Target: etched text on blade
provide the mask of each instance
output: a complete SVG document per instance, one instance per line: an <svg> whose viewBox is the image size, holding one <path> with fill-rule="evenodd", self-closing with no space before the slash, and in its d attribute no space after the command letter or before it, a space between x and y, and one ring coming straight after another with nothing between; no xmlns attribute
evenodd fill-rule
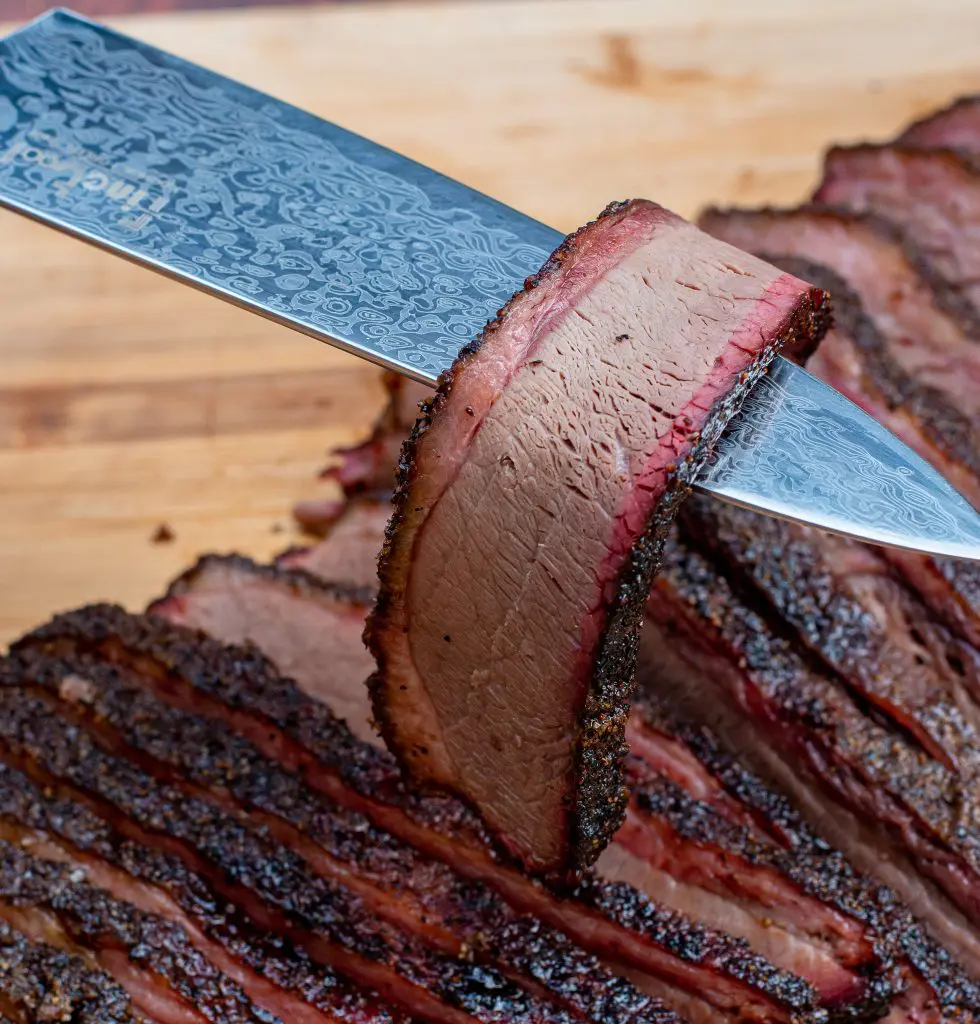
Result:
<svg viewBox="0 0 980 1024"><path fill-rule="evenodd" d="M743 410L717 445L712 463L705 474L704 484L711 493L745 505L875 542L980 559L980 515L928 464L849 401L821 381L785 360L777 359L769 375L761 379L751 393Z"/></svg>
<svg viewBox="0 0 980 1024"><path fill-rule="evenodd" d="M71 230L211 287L258 309L434 379L542 261L561 236L533 220L376 145L230 81L60 11L0 43L0 193L4 202L45 219L62 220Z"/></svg>

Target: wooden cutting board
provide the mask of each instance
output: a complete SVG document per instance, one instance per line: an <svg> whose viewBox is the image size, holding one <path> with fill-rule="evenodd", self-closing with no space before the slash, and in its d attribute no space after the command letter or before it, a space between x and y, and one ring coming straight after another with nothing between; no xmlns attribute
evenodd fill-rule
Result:
<svg viewBox="0 0 980 1024"><path fill-rule="evenodd" d="M980 6L973 0L738 0L489 0L485 2L371 4L140 17L114 22L132 34L315 111L449 173L560 228L576 228L611 199L642 194L691 216L706 202L755 204L799 201L813 184L826 143L886 136L904 122L961 92L980 90ZM203 550L241 550L263 559L298 539L288 516L293 501L330 494L315 477L329 447L353 441L366 430L381 398L375 372L358 361L7 214L0 216L0 640L6 640L60 609L103 598L139 608ZM157 526L166 523L175 535L170 543L152 543Z"/></svg>

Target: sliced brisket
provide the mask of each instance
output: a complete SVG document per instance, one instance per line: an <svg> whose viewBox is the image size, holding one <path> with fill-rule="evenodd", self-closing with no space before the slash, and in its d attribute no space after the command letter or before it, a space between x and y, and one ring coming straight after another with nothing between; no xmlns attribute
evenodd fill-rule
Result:
<svg viewBox="0 0 980 1024"><path fill-rule="evenodd" d="M818 665L801 655L797 641L781 636L782 626L758 608L709 559L677 540L671 546L669 559L651 592L641 660L645 684L656 692L667 692L697 720L710 719L727 744L787 792L820 832L860 868L892 886L970 970L980 970L980 944L973 924L980 904L977 871L980 838L974 783L952 771Z"/></svg>
<svg viewBox="0 0 980 1024"><path fill-rule="evenodd" d="M980 508L980 428L976 405L980 391L980 349L933 300L933 293L905 257L892 232L873 219L826 209L803 208L790 211L709 211L701 221L707 230L758 253L797 273L799 256L823 264L822 268L807 264L808 278L833 294L835 324L808 367L851 398L927 459ZM890 549L885 556L904 573L930 607L963 639L975 644L980 635L980 570L974 564L904 554Z"/></svg>
<svg viewBox="0 0 980 1024"><path fill-rule="evenodd" d="M156 1024L156 1019L135 1010L126 991L101 969L91 967L85 957L64 952L48 944L31 940L0 919L0 1020L5 1024L70 1021L74 1024Z"/></svg>
<svg viewBox="0 0 980 1024"><path fill-rule="evenodd" d="M441 785L468 798L505 849L533 871L568 878L592 863L622 820L624 736L643 596L654 571L667 524L728 420L780 344L821 333L826 314L824 293L709 237L657 205L638 201L616 205L568 240L451 369L406 450L393 528L381 562L381 592L366 634L380 667L373 681L375 713L386 742L416 783Z"/></svg>
<svg viewBox="0 0 980 1024"><path fill-rule="evenodd" d="M391 504L387 501L362 497L347 501L320 542L310 547L289 549L276 559L276 564L286 568L300 568L323 580L340 582L377 590L377 561L384 542L386 525L391 515Z"/></svg>
<svg viewBox="0 0 980 1024"><path fill-rule="evenodd" d="M573 973L581 999L593 998L581 954L544 955L562 947L550 928L560 929L586 948L622 965L641 986L709 1019L724 1019L738 1008L758 1020L811 1020L807 1006L813 994L799 979L778 970L740 943L656 904L628 886L593 883L581 887L575 900L560 900L515 871L494 862L478 823L459 805L443 797L420 797L407 791L387 754L358 743L325 709L273 674L258 655L226 647L163 624L103 608L63 618L43 635L25 640L23 658L31 648L70 658L96 656L114 661L129 681L99 675L88 714L125 734L126 745L154 758L142 764L161 777L160 761L176 767L215 797L217 783L252 814L263 808L262 826L272 827L268 814L286 819L294 831L276 830L277 838L300 850L298 833L319 843L318 870L345 871L363 900L365 884L374 894L376 912L418 930L424 913L430 941L445 941L449 931L464 942L476 927L486 932L489 944L474 955L503 958L543 985L561 982L560 964ZM171 709L131 692L137 680ZM541 919L516 918L493 893L495 889L520 913ZM620 990L608 978L596 987L610 998ZM403 892L397 905L391 892L396 869ZM300 773L320 795L316 797L288 773ZM360 811L386 832L370 828L350 811ZM434 861L451 864L459 874L448 873ZM177 712L206 715L204 722ZM284 771L262 758L275 758ZM416 850L393 839L397 834Z"/></svg>
<svg viewBox="0 0 980 1024"><path fill-rule="evenodd" d="M975 241L977 219L980 215L980 173L970 158L949 150L929 150L897 144L834 147L827 155L823 181L815 195L815 200L859 212L878 214L901 228L913 261L934 287L939 304L962 323L968 334L980 343L980 248Z"/></svg>
<svg viewBox="0 0 980 1024"><path fill-rule="evenodd" d="M929 149L948 149L967 154L980 154L980 96L968 95L959 98L945 108L926 116L907 127L897 140L901 144Z"/></svg>
<svg viewBox="0 0 980 1024"><path fill-rule="evenodd" d="M165 597L150 605L149 612L205 631L230 643L255 643L274 661L281 673L296 680L309 695L328 702L360 738L376 741L378 737L369 720L365 683L375 665L362 640L363 623L372 594L371 589L344 584L329 584L304 570L262 565L244 557L207 555L171 584ZM336 687L335 680L345 680L345 688Z"/></svg>

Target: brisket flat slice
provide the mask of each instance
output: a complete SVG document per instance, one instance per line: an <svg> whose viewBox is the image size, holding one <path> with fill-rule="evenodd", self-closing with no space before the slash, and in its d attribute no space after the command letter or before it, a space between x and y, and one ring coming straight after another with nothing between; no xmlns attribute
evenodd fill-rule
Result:
<svg viewBox="0 0 980 1024"><path fill-rule="evenodd" d="M310 701L293 684L279 678L256 652L226 647L153 619L129 616L118 609L101 607L65 616L22 642L21 650L36 649L57 657L97 656L141 677L143 686L169 704L226 725L287 771L299 775L334 806L358 811L392 836L400 837L421 853L450 865L464 878L491 886L515 909L569 935L577 944L609 960L643 987L704 1020L728 1019L736 1007L755 1020L809 1020L812 991L800 980L766 962L743 943L718 934L654 902L625 884L583 883L574 898L561 899L491 856L482 827L466 809L448 797L419 795L407 790L387 753L356 741L323 705ZM160 754L167 743L156 743Z"/></svg>
<svg viewBox="0 0 980 1024"><path fill-rule="evenodd" d="M80 730L45 693L8 686L0 695L4 760L46 785L63 787L130 838L180 857L225 899L239 907L257 927L289 938L318 962L337 969L403 1007L407 1012L431 1021L568 1021L568 1013L514 984L492 968L442 954L379 918L356 890L324 877L264 828L253 826L225 806L181 786L160 781L126 757L108 752L106 737Z"/></svg>
<svg viewBox="0 0 980 1024"><path fill-rule="evenodd" d="M710 211L701 219L705 229L796 272L800 256L823 265L807 265L808 278L834 295L834 324L808 368L847 395L927 459L970 500L980 507L980 428L976 405L980 391L980 349L934 301L932 291L909 263L891 231L872 218L808 206L797 210ZM980 568L971 563L888 551L885 557L901 570L933 611L957 634L974 645L980 637Z"/></svg>
<svg viewBox="0 0 980 1024"><path fill-rule="evenodd" d="M301 568L322 580L340 582L373 590L377 589L377 562L385 537L385 529L391 514L391 504L386 501L362 497L348 500L320 542L310 547L289 549L276 558L276 564L285 568Z"/></svg>
<svg viewBox="0 0 980 1024"><path fill-rule="evenodd" d="M974 240L975 226L970 222L980 200L980 173L970 158L949 150L929 150L897 144L833 147L827 154L823 180L815 195L815 201L882 216L901 228L913 260L922 274L934 285L937 302L963 325L968 334L980 343L980 248Z"/></svg>
<svg viewBox="0 0 980 1024"><path fill-rule="evenodd" d="M622 758L642 604L667 524L742 398L783 342L820 334L826 319L825 294L708 236L654 203L619 203L569 239L448 372L405 452L391 535L381 560L381 592L366 633L379 668L372 682L375 715L387 744L416 783L448 787L475 806L502 847L533 872L572 878L594 861L622 820L625 804Z"/></svg>
<svg viewBox="0 0 980 1024"><path fill-rule="evenodd" d="M242 556L206 555L173 582L163 598L153 603L147 611L179 624L190 625L235 644L254 643L270 657L282 674L296 680L309 695L328 702L359 737L376 742L378 737L369 720L365 683L375 665L362 640L364 619L372 596L370 589L344 584L329 584L303 570L258 564ZM342 690L334 681L343 679L347 685Z"/></svg>
<svg viewBox="0 0 980 1024"><path fill-rule="evenodd" d="M877 718L912 739L927 755L963 778L965 784L980 779L980 691L964 665L963 646L935 623L921 603L892 574L880 551L847 539L696 497L684 510L684 529L721 560L726 573L756 589L809 650L840 678L845 687L873 708Z"/></svg>
<svg viewBox="0 0 980 1024"><path fill-rule="evenodd" d="M903 965L905 989L892 999L888 1021L961 1020L964 1008L975 1008L980 993L950 956L925 930L890 889L855 871L840 852L818 837L789 801L725 749L711 730L667 711L661 702L642 698L631 719L629 738L633 752L647 773L652 767L659 776L675 783L697 802L689 814L696 833L705 830L708 809L736 829L737 845L729 840L728 848L738 858L749 858L753 870L738 870L737 877L756 881L755 893L762 902L772 901L778 918L798 914L802 931L809 927L858 956L863 945L874 944L884 961ZM869 971L869 989L882 991L886 982ZM707 844L716 843L721 829L712 824ZM805 897L794 901L785 891L790 886ZM863 924L863 941L853 926ZM806 897L820 901L817 908Z"/></svg>
<svg viewBox="0 0 980 1024"><path fill-rule="evenodd" d="M977 869L980 838L976 817L975 785L929 756L922 747L799 651L798 641L781 636L782 627L760 610L708 559L675 538L665 568L651 592L641 660L643 681L652 692L667 693L696 720L707 720L740 757L787 792L825 838L842 850L858 868L878 877L895 890L969 969L980 969L980 941L973 925L978 905Z"/></svg>
<svg viewBox="0 0 980 1024"><path fill-rule="evenodd" d="M896 141L903 145L920 147L926 149L948 149L967 154L980 154L980 96L968 95L959 98L943 109L929 114L907 127Z"/></svg>

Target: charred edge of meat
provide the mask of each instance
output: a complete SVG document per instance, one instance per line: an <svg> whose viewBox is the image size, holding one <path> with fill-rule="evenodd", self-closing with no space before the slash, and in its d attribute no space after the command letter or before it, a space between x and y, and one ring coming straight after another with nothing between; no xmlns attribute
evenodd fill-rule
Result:
<svg viewBox="0 0 980 1024"><path fill-rule="evenodd" d="M830 323L829 295L813 288L808 300L782 329L772 350L743 374L736 387L714 405L704 423L698 444L669 477L664 495L622 569L613 599L603 608L606 627L594 664L585 701L579 716L579 736L575 758L576 779L569 857L569 875L579 875L593 864L623 821L628 800L623 764L628 752L625 737L643 610L650 583L658 567L669 526L718 438L779 347L801 348L801 337L822 338ZM504 326L510 312L532 291L560 274L565 262L596 225L629 209L633 200L610 203L598 218L567 237L541 268L499 312L477 339L464 347L451 368L442 375L434 398L420 404L420 416L400 456L394 508L379 561L380 594L365 628L364 639L378 663L378 671L368 680L377 724L389 749L396 749L384 697L385 652L379 638L390 625L390 607L398 545L405 542L399 535L416 478L415 448L452 392L453 383L485 341ZM551 881L560 886L566 880L561 876Z"/></svg>
<svg viewBox="0 0 980 1024"><path fill-rule="evenodd" d="M786 858L780 858L783 871L805 891L867 925L876 936L884 960L905 960L928 984L942 1007L980 1012L980 988L928 932L890 888L854 870L845 857L816 834L783 794L746 768L724 749L707 727L697 726L674 715L660 702L645 694L634 708L646 726L681 741L724 790L750 812L760 828L788 850Z"/></svg>
<svg viewBox="0 0 980 1024"><path fill-rule="evenodd" d="M956 98L953 102L937 111L933 111L910 123L895 139L896 143L908 146L924 146L928 148L936 148L936 136L938 132L940 142L939 148L950 148L961 152L974 153L980 150L980 145L965 147L952 144L944 131L957 121L961 115L980 115L980 95L969 94ZM980 117L978 117L977 128L974 134L980 144Z"/></svg>
<svg viewBox="0 0 980 1024"><path fill-rule="evenodd" d="M235 901L242 900L256 923L301 942L328 942L348 959L379 965L388 975L394 998L411 1010L436 1000L488 1023L505 1011L513 1021L568 1023L569 1013L529 992L493 968L444 955L378 918L353 891L315 874L299 854L209 800L193 796L158 781L130 761L106 752L95 736L77 728L53 713L50 697L32 691L0 690L0 726L4 735L3 760L17 758L29 763L47 785L52 780L92 799L110 819L122 818L158 844L175 845L187 864L197 864L212 884Z"/></svg>
<svg viewBox="0 0 980 1024"><path fill-rule="evenodd" d="M890 409L904 408L915 420L929 441L952 459L980 477L980 454L975 445L975 429L969 418L953 406L939 390L923 384L907 373L892 357L879 331L864 309L860 299L847 283L833 271L819 264L809 264L809 275L805 278L832 293L835 325L852 341L860 353L864 364L866 384L878 391L884 404ZM756 254L784 270L795 273L791 268L801 262L793 258Z"/></svg>
<svg viewBox="0 0 980 1024"><path fill-rule="evenodd" d="M58 617L53 622L15 645L22 654L35 649L52 654L88 649L100 654L100 644L124 635L126 649L147 651L160 663L168 664L204 690L235 703L241 685L247 692L243 705L254 709L256 690L262 690L262 659L243 649L228 648L202 638L199 644L192 642L198 634L157 620L132 616L115 606L96 606ZM803 980L781 971L751 952L745 943L706 930L682 916L654 904L627 886L592 882L580 891L583 903L647 941L690 963L717 964L721 969L737 971L733 976L759 986L762 997L803 1012L812 1002L812 991ZM487 849L472 819L455 800L416 801L414 795L389 784L398 778L393 765L366 744L359 743L347 734L350 746L332 748L328 734L314 722L307 741L321 746L327 762L353 774L352 787L401 807L445 834L462 835L463 843ZM273 678L280 688L271 692L271 714L285 712L285 732L296 723L302 723L305 736L310 716L293 713L289 696L296 693ZM347 731L319 704L310 709L327 714L323 727ZM200 648L210 655L205 665ZM86 640L86 632L92 632L93 640Z"/></svg>
<svg viewBox="0 0 980 1024"><path fill-rule="evenodd" d="M37 909L55 916L68 937L84 948L101 949L106 947L123 950L130 963L163 979L174 995L208 1020L221 1024L248 1022L255 1024L281 1024L278 1019L255 1007L235 982L215 969L190 943L182 928L166 920L136 909L77 879L75 868L38 858L4 841L0 841L0 903L19 909Z"/></svg>
<svg viewBox="0 0 980 1024"><path fill-rule="evenodd" d="M172 624L161 617L132 615L117 605L95 604L56 616L11 645L11 652L37 649L56 658L77 651L119 662L147 659L163 676L181 680L216 702L273 724L362 797L396 803L430 825L469 829L481 846L488 843L477 819L452 798L423 798L403 786L394 762L386 751L359 741L325 704L304 694L295 682L280 675L273 664L256 648L222 644L199 630Z"/></svg>
<svg viewBox="0 0 980 1024"><path fill-rule="evenodd" d="M861 960L843 965L866 982L862 1002L849 1002L842 1015L850 1019L859 1019L886 1007L896 992L896 973L893 953L878 930L884 923L884 917L873 905L856 915L851 902L868 895L866 887L849 885L851 874L840 857L828 865L826 856L835 857L828 849L823 856L814 856L812 850L794 849L790 851L760 839L744 826L733 824L708 805L691 796L679 784L661 776L638 780L633 787L633 799L641 812L662 820L683 840L699 848L715 848L724 862L741 861L750 866L773 871L798 887L800 891L838 909L870 926L866 933L867 953Z"/></svg>
<svg viewBox="0 0 980 1024"><path fill-rule="evenodd" d="M167 602L180 599L193 591L197 578L211 568L225 566L287 587L299 596L321 596L354 607L369 607L374 598L372 589L338 582L327 582L301 568L284 567L277 564L261 564L241 554L205 554L198 559L196 563L173 580L163 597L153 602L146 611L152 615Z"/></svg>
<svg viewBox="0 0 980 1024"><path fill-rule="evenodd" d="M429 912L426 897L431 886L434 898L433 917L444 914L478 961L499 961L542 983L550 994L578 1009L607 1022L626 1022L641 1010L645 1021L655 1006L628 983L606 973L594 958L578 949L563 936L531 918L514 913L497 894L478 883L466 882L439 862L430 863L412 847L373 826L358 813L328 806L316 792L263 756L248 741L229 732L223 724L168 707L122 676L114 666L96 663L83 656L68 662L51 659L26 651L0 667L0 684L40 687L61 696L66 681L78 681L80 699L95 723L110 725L135 750L159 762L152 770L169 778L171 770L203 787L220 786L245 806L281 818L312 839L339 862L355 866L363 880L382 891L406 891L418 895L423 916ZM415 881L417 868L429 874L420 890Z"/></svg>
<svg viewBox="0 0 980 1024"><path fill-rule="evenodd" d="M104 972L88 967L81 957L30 940L0 920L0 1008L14 1020L24 1022L70 1022L74 1024L140 1024L143 1018L132 1009L128 993Z"/></svg>
<svg viewBox="0 0 980 1024"><path fill-rule="evenodd" d="M112 826L76 799L51 787L42 787L26 775L0 761L0 822L11 822L34 834L40 833L55 839L59 847L70 852L73 857L93 858L167 894L203 932L261 978L319 1010L338 1015L340 1019L360 1019L368 1011L373 1021L401 1024L401 1018L385 1008L367 990L355 986L329 968L312 962L307 954L280 937L271 937L254 927L212 889L202 877L192 872L180 859L149 846L123 838Z"/></svg>
<svg viewBox="0 0 980 1024"><path fill-rule="evenodd" d="M936 305L958 322L972 339L980 340L980 312L959 283L953 282L937 268L935 261L911 235L892 225L892 229L900 240L908 261L932 290ZM852 146L832 146L825 155L825 170L836 157L873 151L887 150L900 157L905 154L915 159L925 158L942 161L952 166L958 174L975 179L975 187L980 187L980 171L971 159L951 149L924 149L911 145L866 143ZM821 193L824 187L822 182L814 193L813 202L822 205ZM871 214L875 220L888 220Z"/></svg>

